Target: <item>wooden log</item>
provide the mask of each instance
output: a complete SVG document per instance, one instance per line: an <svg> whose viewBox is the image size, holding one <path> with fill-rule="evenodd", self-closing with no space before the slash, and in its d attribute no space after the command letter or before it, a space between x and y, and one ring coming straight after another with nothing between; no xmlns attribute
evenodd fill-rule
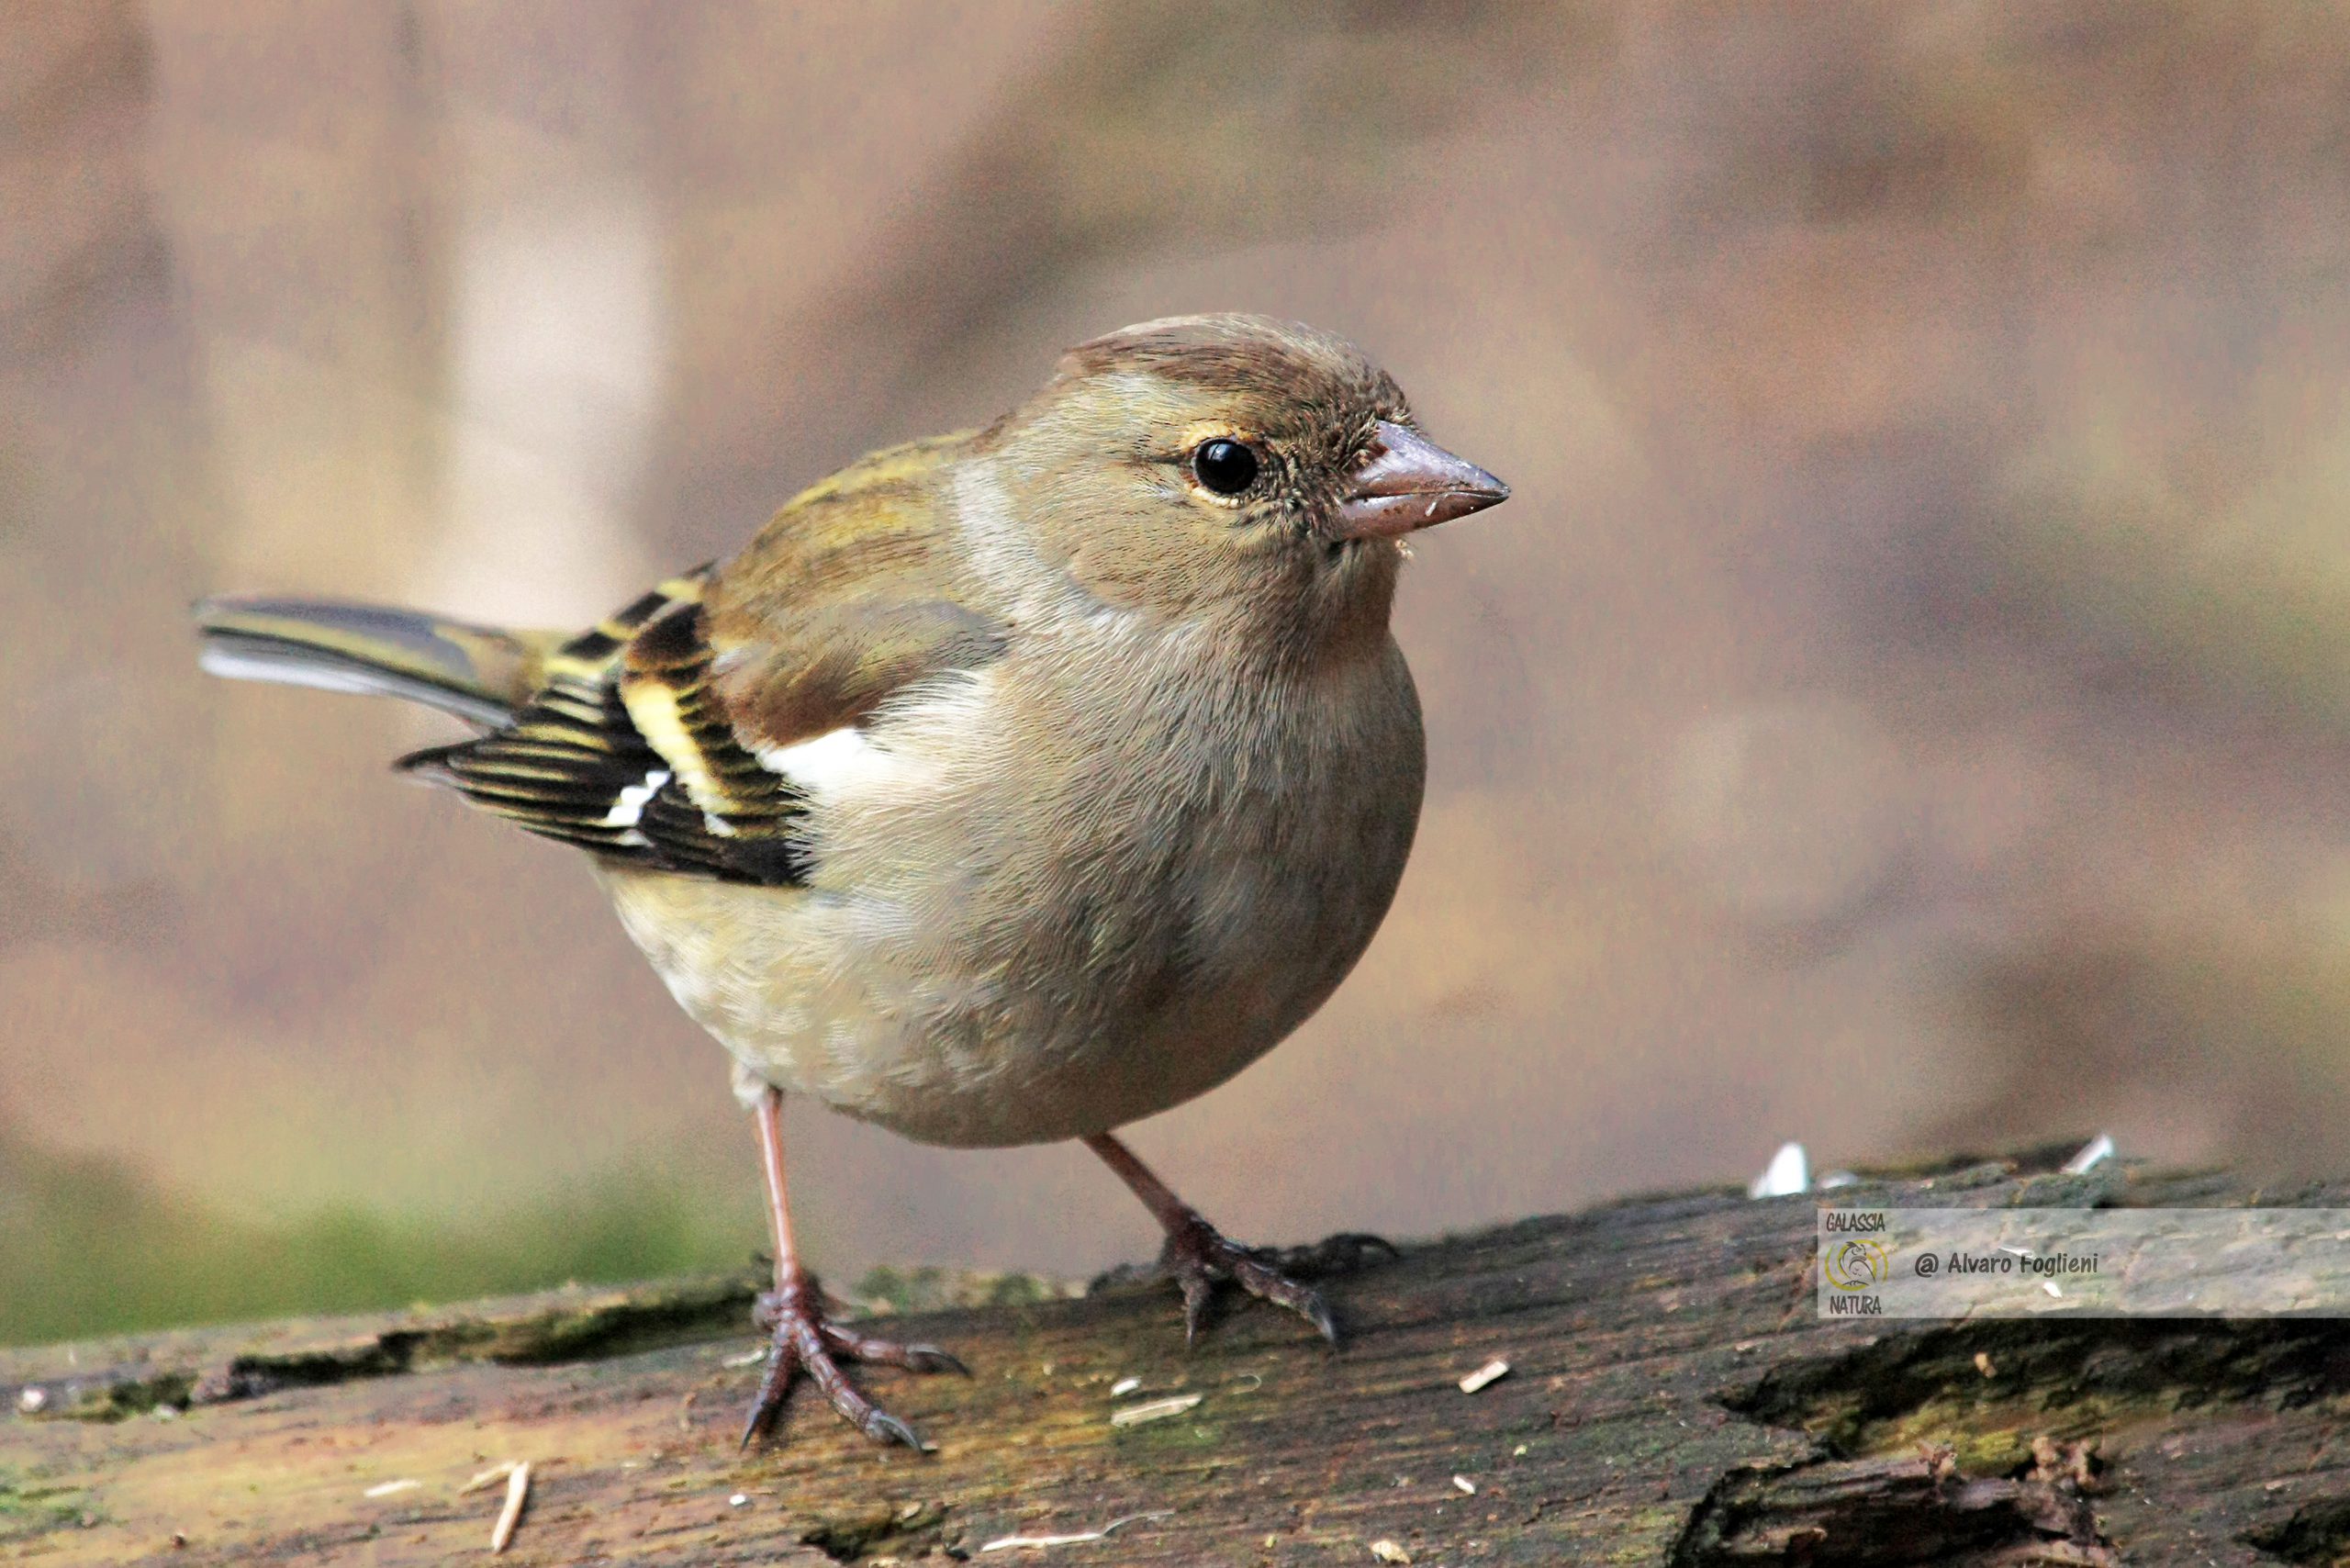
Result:
<svg viewBox="0 0 2350 1568"><path fill-rule="evenodd" d="M48 1563L436 1563L487 1554L508 1482L462 1491L485 1468L528 1462L530 1492L505 1559L523 1562L1516 1563L2322 1563L2350 1555L2350 1332L2333 1321L1823 1322L1810 1294L1814 1202L1708 1192L1637 1200L1424 1244L1331 1284L1348 1342L1332 1354L1291 1316L1240 1301L1187 1353L1171 1291L1128 1280L1070 1300L1021 1279L963 1282L984 1304L919 1312L890 1327L956 1349L974 1368L970 1380L867 1370L865 1383L937 1445L927 1456L873 1447L801 1390L779 1441L744 1454L734 1441L752 1383L749 1278L585 1291L387 1318L201 1330L0 1354L0 1384L19 1415L0 1428L0 1553ZM2108 1167L2080 1177L2028 1157L1866 1181L1838 1201L1935 1205L2240 1204L2253 1195L2230 1177ZM1113 1412L1178 1396L1197 1401L1140 1424L1113 1423ZM1496 1358L1510 1371L1472 1394L1460 1380Z"/></svg>

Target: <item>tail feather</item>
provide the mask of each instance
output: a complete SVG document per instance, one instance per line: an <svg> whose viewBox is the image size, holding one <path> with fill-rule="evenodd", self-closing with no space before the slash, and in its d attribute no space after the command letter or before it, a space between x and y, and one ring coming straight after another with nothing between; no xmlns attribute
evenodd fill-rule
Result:
<svg viewBox="0 0 2350 1568"><path fill-rule="evenodd" d="M200 666L213 675L346 692L393 696L431 706L487 728L502 727L544 682L546 658L566 639L563 633L493 629L385 607L326 600L223 596L204 600L195 610L202 638Z"/></svg>

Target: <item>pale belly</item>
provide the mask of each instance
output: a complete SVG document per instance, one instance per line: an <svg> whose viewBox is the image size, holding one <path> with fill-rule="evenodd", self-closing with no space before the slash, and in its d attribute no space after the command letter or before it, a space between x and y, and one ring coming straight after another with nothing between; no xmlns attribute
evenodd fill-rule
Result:
<svg viewBox="0 0 2350 1568"><path fill-rule="evenodd" d="M1205 762L1196 744L1141 757L1088 749L1081 712L1060 728L1068 743L1018 753L990 735L1037 733L990 712L976 724L969 704L892 737L890 767L842 776L814 813L818 869L809 888L767 889L617 868L603 873L624 924L686 1011L726 1046L753 1077L926 1142L965 1147L1044 1142L1100 1132L1174 1106L1223 1082L1276 1045L1328 996L1363 951L1393 897L1417 820L1424 765L1416 705L1398 653L1387 663L1301 712L1294 734L1272 727L1241 769ZM951 736L951 755L923 748Z"/></svg>

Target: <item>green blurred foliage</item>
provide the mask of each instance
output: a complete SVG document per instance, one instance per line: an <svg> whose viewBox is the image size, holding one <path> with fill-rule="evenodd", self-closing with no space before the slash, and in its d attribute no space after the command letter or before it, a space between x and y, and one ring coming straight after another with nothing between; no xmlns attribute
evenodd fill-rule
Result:
<svg viewBox="0 0 2350 1568"><path fill-rule="evenodd" d="M0 1546L15 1540L33 1540L71 1521L92 1517L89 1494L78 1488L39 1482L9 1468L0 1467Z"/></svg>
<svg viewBox="0 0 2350 1568"><path fill-rule="evenodd" d="M241 1222L165 1193L115 1161L44 1152L0 1136L0 1344L41 1342L143 1328L302 1314L359 1312L526 1291L560 1282L602 1282L743 1266L748 1259L747 1238L698 1212L682 1190L645 1172L620 1172L542 1204L504 1209L473 1224L450 1224L339 1206L282 1226Z"/></svg>

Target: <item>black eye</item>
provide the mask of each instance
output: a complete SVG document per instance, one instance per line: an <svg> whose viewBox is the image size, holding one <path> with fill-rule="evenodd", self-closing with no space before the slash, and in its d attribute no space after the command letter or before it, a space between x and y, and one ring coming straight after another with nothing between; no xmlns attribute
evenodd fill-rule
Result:
<svg viewBox="0 0 2350 1568"><path fill-rule="evenodd" d="M1192 467L1200 483L1212 492L1225 496L1236 496L1248 489L1259 475L1259 462L1257 453L1245 442L1219 437L1203 442L1192 452Z"/></svg>

